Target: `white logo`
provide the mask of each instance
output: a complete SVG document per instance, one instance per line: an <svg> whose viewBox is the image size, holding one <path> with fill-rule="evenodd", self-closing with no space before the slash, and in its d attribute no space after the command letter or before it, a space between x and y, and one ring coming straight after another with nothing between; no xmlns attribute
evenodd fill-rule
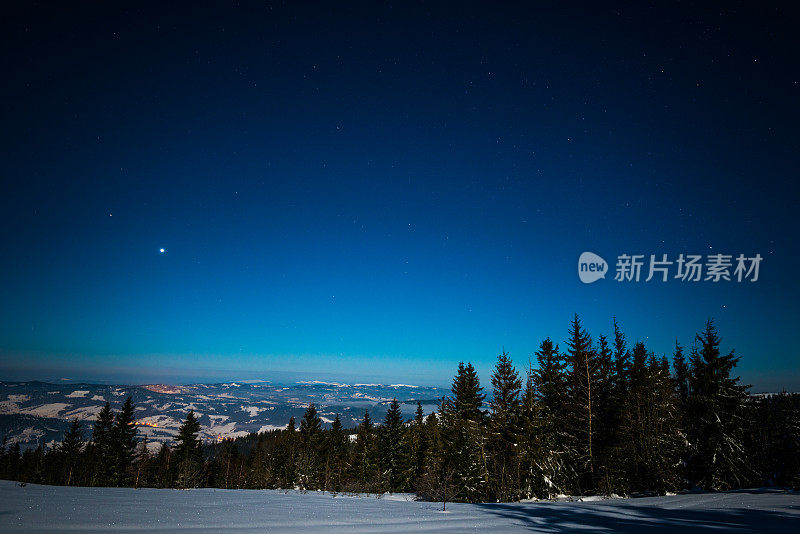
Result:
<svg viewBox="0 0 800 534"><path fill-rule="evenodd" d="M601 257L591 252L584 252L579 256L578 269L578 274L581 281L587 284L592 283L601 278L605 278L608 266L605 260Z"/></svg>

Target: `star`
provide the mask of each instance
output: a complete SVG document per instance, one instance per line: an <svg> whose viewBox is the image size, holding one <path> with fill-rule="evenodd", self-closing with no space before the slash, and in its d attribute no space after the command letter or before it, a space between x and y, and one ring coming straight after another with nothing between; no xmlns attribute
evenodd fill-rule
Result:
<svg viewBox="0 0 800 534"><path fill-rule="evenodd" d="M164 248L160 248L159 251L160 254L164 254L165 253L165 249Z"/></svg>

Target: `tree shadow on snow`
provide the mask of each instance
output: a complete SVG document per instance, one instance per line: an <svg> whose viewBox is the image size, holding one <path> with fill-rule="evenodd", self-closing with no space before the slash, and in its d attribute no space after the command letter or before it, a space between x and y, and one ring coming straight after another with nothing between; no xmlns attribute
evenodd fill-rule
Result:
<svg viewBox="0 0 800 534"><path fill-rule="evenodd" d="M564 533L585 529L599 532L665 534L694 532L737 533L794 532L800 524L800 515L784 512L737 508L702 510L687 508L668 509L654 506L616 503L612 505L597 503L570 506L565 504L535 503L528 504L477 504L487 512L518 521L533 531Z"/></svg>

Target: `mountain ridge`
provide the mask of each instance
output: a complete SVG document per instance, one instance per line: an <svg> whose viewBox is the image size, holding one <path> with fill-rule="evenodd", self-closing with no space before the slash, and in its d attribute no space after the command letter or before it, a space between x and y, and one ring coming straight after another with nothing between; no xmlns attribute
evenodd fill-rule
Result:
<svg viewBox="0 0 800 534"><path fill-rule="evenodd" d="M329 425L338 413L344 427L355 427L368 409L374 421L380 422L385 415L389 402L396 398L400 403L405 416L411 418L419 400L427 414L434 411L437 401L449 392L441 388L402 384L350 384L322 381L301 381L290 383L248 380L242 381L178 385L164 384L95 384L88 382L0 381L0 439L6 438L9 444L18 443L23 449L43 445L50 446L61 440L70 420L77 418L82 424L85 439L89 438L94 419L107 401L115 411L129 395L136 406L136 420L141 436L147 436L149 448L155 449L171 441L189 410L193 410L201 424L201 437L205 440L218 440L284 428L292 416L299 421L309 404L314 403L325 426Z"/></svg>

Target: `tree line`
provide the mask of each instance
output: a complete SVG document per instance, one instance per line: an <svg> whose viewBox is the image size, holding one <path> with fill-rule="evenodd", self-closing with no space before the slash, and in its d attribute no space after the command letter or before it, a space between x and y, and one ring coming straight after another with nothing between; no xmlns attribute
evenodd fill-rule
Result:
<svg viewBox="0 0 800 534"><path fill-rule="evenodd" d="M672 360L654 355L640 340L630 345L615 319L612 337L591 337L576 314L570 324L563 348L546 337L521 374L505 352L500 354L492 374L489 401L472 363L460 363L449 396L441 399L437 412L426 415L418 403L414 419L405 420L396 399L379 425L372 421L367 410L357 428L345 431L338 416L326 430L312 403L298 425L292 417L287 428L204 445L199 438L200 426L193 412L189 412L172 444L163 444L155 455L148 450L146 439L139 439L130 397L115 415L107 403L98 416L87 442L75 420L60 444L47 450L41 447L21 453L18 444L1 447L0 477L19 481L66 485L184 488L206 486L222 488L290 488L344 492L415 492L420 498L438 501L513 501L531 497L547 498L562 494L660 494L687 488L723 490L755 485L800 486L800 394L753 397L734 373L739 357L720 351L721 340L711 319L688 350L676 342Z"/></svg>

